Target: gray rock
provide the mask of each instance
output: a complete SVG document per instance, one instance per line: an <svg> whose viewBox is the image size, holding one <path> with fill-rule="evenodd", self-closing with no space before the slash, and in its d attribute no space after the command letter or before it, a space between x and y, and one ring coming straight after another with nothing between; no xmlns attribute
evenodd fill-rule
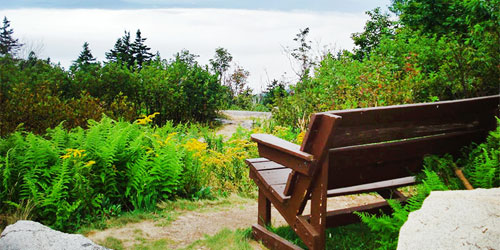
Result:
<svg viewBox="0 0 500 250"><path fill-rule="evenodd" d="M21 220L11 225L7 226L0 236L0 249L5 250L75 250L106 250L107 248L97 245L90 240L79 234L68 234L54 230L37 222Z"/></svg>
<svg viewBox="0 0 500 250"><path fill-rule="evenodd" d="M408 220L401 229L399 234L398 249L402 250L429 249L500 249L500 188L493 189L484 189L453 191L439 191L431 192L430 196L426 198L421 209L410 213Z"/></svg>

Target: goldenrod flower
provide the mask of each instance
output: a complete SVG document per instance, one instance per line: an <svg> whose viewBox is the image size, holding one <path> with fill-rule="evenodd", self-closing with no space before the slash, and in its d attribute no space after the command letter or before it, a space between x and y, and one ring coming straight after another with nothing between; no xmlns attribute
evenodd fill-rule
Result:
<svg viewBox="0 0 500 250"><path fill-rule="evenodd" d="M91 160L92 161L88 161L85 165L85 167L90 167L96 163L95 161Z"/></svg>
<svg viewBox="0 0 500 250"><path fill-rule="evenodd" d="M145 115L140 115L144 118L137 119L136 122L138 124L144 125L150 122L152 122L152 120L156 115L160 114L159 112L155 112L152 114L147 116Z"/></svg>

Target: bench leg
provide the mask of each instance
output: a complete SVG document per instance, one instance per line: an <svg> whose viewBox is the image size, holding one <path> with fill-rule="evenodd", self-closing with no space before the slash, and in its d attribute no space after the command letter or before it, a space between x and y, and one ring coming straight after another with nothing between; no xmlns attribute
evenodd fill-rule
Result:
<svg viewBox="0 0 500 250"><path fill-rule="evenodd" d="M297 246L277 235L267 230L264 226L258 225L253 225L252 228L252 232L253 238L257 241L261 241L267 248L275 250L301 250L303 249Z"/></svg>
<svg viewBox="0 0 500 250"><path fill-rule="evenodd" d="M258 219L257 223L260 225L266 227L264 226L270 225L271 219L271 204L262 191L259 188L258 199Z"/></svg>
<svg viewBox="0 0 500 250"><path fill-rule="evenodd" d="M325 249L326 227L327 205L327 197L328 175L328 165L323 165L319 171L321 171L313 185L313 189L311 195L311 211L310 224L315 230L318 234L317 238L310 247L310 250Z"/></svg>

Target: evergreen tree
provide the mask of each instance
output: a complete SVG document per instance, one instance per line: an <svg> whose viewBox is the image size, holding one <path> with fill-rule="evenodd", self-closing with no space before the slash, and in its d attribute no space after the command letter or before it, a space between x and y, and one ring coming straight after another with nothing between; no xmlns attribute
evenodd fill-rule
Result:
<svg viewBox="0 0 500 250"><path fill-rule="evenodd" d="M92 54L89 48L89 43L87 42L86 41L83 45L83 49L78 58L74 62L72 66L73 69L78 69L87 66L96 62L96 59Z"/></svg>
<svg viewBox="0 0 500 250"><path fill-rule="evenodd" d="M130 42L130 32L126 31L123 33L125 33L123 37L119 38L116 42L113 49L106 53L106 59L107 59L112 62L120 62L125 64L129 66L133 66L135 61L132 50L132 45Z"/></svg>
<svg viewBox="0 0 500 250"><path fill-rule="evenodd" d="M153 54L149 52L150 48L144 43L147 38L142 38L141 35L141 31L138 29L136 33L136 37L134 42L131 47L132 49L132 55L139 68L141 68L143 64L144 63L148 62L152 59L153 55Z"/></svg>
<svg viewBox="0 0 500 250"><path fill-rule="evenodd" d="M12 55L16 53L22 45L23 44L19 43L18 39L14 39L12 36L14 30L10 28L10 22L4 15L3 25L0 29L0 55L5 55L9 54Z"/></svg>

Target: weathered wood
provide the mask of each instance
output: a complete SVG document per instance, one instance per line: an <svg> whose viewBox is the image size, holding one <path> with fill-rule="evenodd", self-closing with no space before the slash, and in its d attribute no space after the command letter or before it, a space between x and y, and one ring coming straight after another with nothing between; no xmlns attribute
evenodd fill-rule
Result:
<svg viewBox="0 0 500 250"><path fill-rule="evenodd" d="M301 238L304 243L309 249L313 249L317 248L320 244L320 233L309 223L308 219L304 216L297 216L296 218L296 222L292 227L297 235Z"/></svg>
<svg viewBox="0 0 500 250"><path fill-rule="evenodd" d="M406 177L372 183L353 186L341 188L332 189L327 192L328 197L340 196L347 195L364 193L373 192L378 190L391 189L410 185L415 184L416 180L414 176Z"/></svg>
<svg viewBox="0 0 500 250"><path fill-rule="evenodd" d="M352 224L353 223L360 222L360 217L352 212L364 212L372 214L377 214L388 213L392 210L386 201L379 202L373 203L366 205L335 210L333 211L328 211L326 217L326 227L334 227ZM310 215L306 215L305 218L310 219Z"/></svg>
<svg viewBox="0 0 500 250"><path fill-rule="evenodd" d="M313 161L313 155L307 153L300 150L300 146L296 144L287 141L272 135L266 134L252 134L251 139L259 144L267 146L289 154L302 159L306 161Z"/></svg>
<svg viewBox="0 0 500 250"><path fill-rule="evenodd" d="M401 141L395 142L354 146L330 149L330 166L331 168L329 180L329 189L333 189L341 187L345 187L404 177L411 176L420 171L422 167L422 162L423 156L430 154L437 154L457 152L464 146L468 145L472 142L484 138L486 131L478 130L473 131L457 132Z"/></svg>
<svg viewBox="0 0 500 250"><path fill-rule="evenodd" d="M322 165L319 174L315 177L317 178L314 183L311 196L311 213L310 222L311 226L315 229L319 236L312 246L309 248L315 250L324 248L325 242L325 237L327 209L327 197L328 175L329 165L326 160Z"/></svg>
<svg viewBox="0 0 500 250"><path fill-rule="evenodd" d="M282 169L287 167L272 161L270 161L266 159L266 161L264 161L253 163L252 164L258 171L265 170L278 169Z"/></svg>
<svg viewBox="0 0 500 250"><path fill-rule="evenodd" d="M253 225L252 228L252 235L255 240L260 241L268 248L270 249L281 250L301 250L303 249L289 242L277 235L269 231L264 227L260 225Z"/></svg>
<svg viewBox="0 0 500 250"><path fill-rule="evenodd" d="M311 165L312 161L306 160L301 157L297 156L270 146L262 144L258 144L259 155L277 163L284 165L292 169L305 175L311 175L312 171Z"/></svg>
<svg viewBox="0 0 500 250"><path fill-rule="evenodd" d="M325 112L319 114L334 114L342 117L341 122L337 125L332 147L338 147L356 145L418 137L442 133L447 133L471 129L482 128L488 131L494 129L496 125L495 119L490 119L498 114L499 95L492 96L440 102L390 106L360 109L346 110Z"/></svg>
<svg viewBox="0 0 500 250"><path fill-rule="evenodd" d="M271 219L271 204L269 200L266 197L262 190L259 190L258 197L258 224L264 226L270 225Z"/></svg>
<svg viewBox="0 0 500 250"><path fill-rule="evenodd" d="M421 170L424 155L432 154L453 153L471 142L483 140L489 130L494 129L496 125L495 116L499 114L500 95L452 101L326 112L313 114L301 147L272 136L257 135L252 138L257 141L261 158L247 160L250 170L250 176L259 187L259 223L264 225L270 222L270 205L274 206L292 228L310 249L325 249L325 228L344 225L359 221L359 217L352 212L382 213L392 211L386 201L331 211L327 211L327 197L370 192L376 192L385 199L395 199L404 202L407 198L395 188L415 184L414 174ZM254 238L263 240L266 246L272 249L298 249L293 245L257 224L253 229ZM306 202L311 198L311 215L302 215Z"/></svg>

